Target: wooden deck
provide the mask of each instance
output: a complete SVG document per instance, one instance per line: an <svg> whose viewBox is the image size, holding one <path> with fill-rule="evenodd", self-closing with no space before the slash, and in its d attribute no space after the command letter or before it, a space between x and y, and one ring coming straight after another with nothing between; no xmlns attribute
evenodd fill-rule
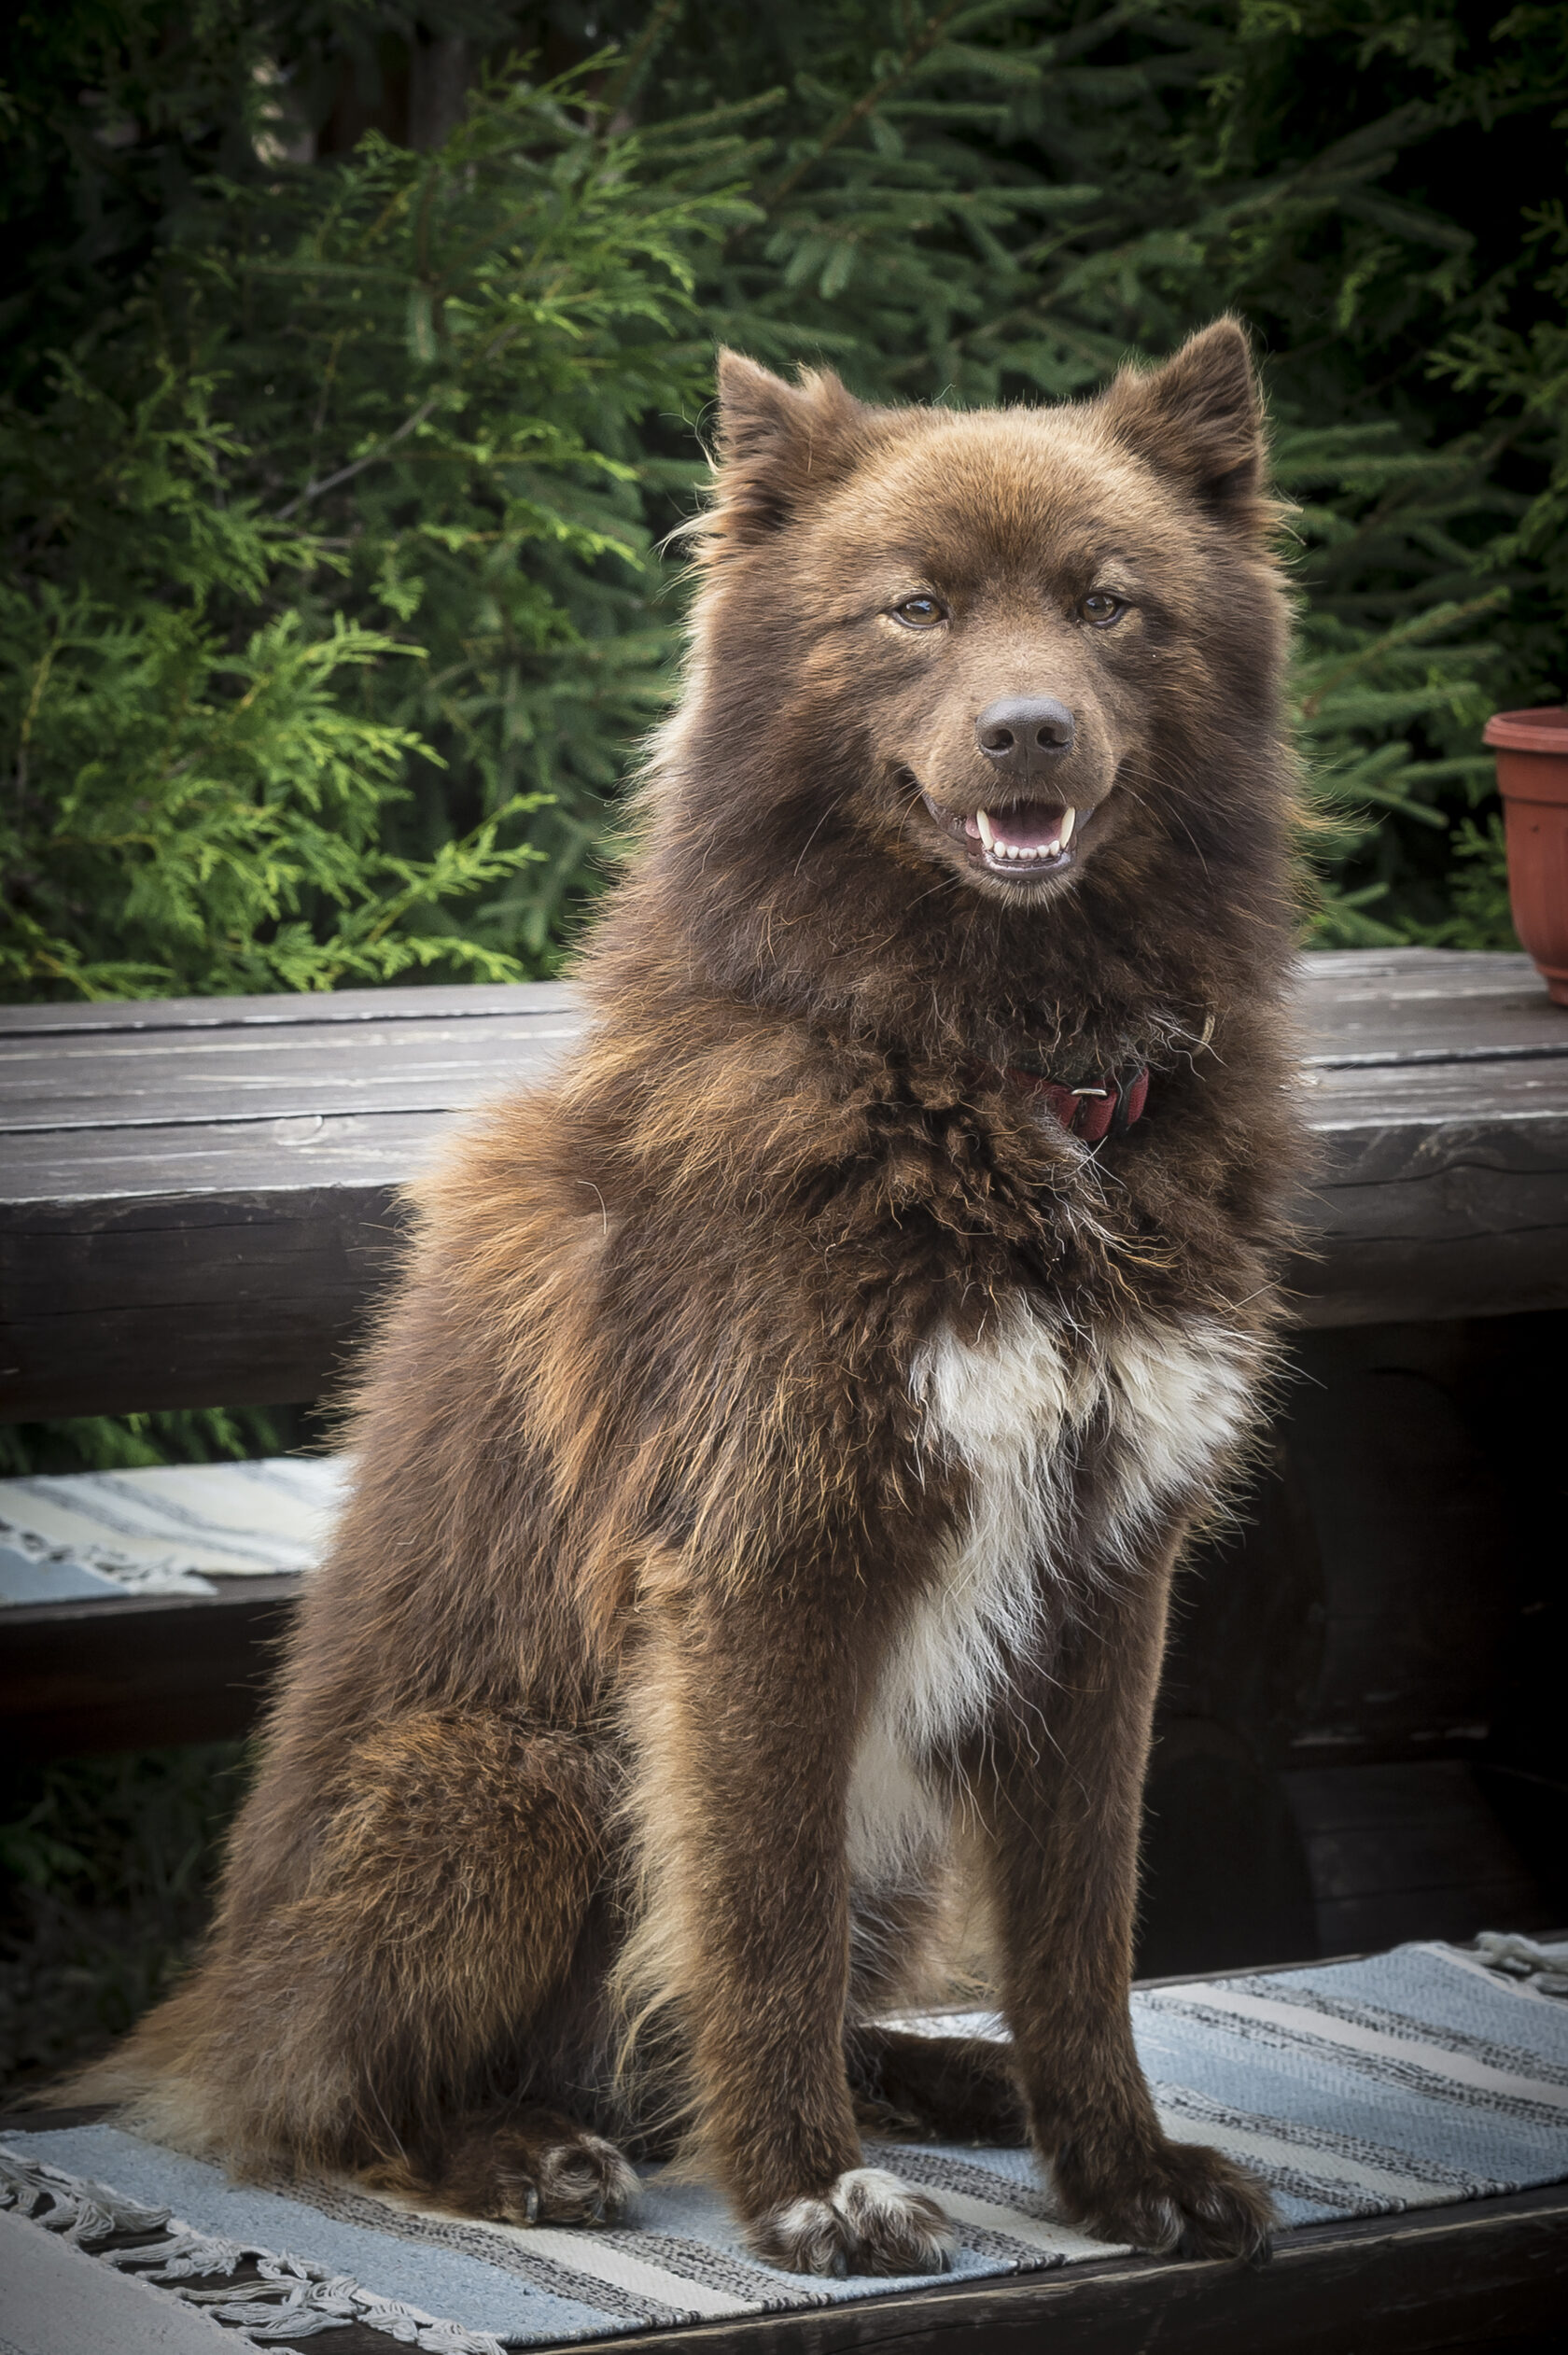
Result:
<svg viewBox="0 0 1568 2355"><path fill-rule="evenodd" d="M1508 2197L1356 2222L1303 2227L1282 2237L1266 2267L1150 2258L1111 2259L1010 2281L933 2288L809 2314L640 2333L636 2338L581 2342L574 2355L636 2348L639 2355L849 2355L874 2348L879 2355L1423 2355L1495 2348L1509 2355L1555 2355L1568 2311L1568 2189L1554 2187Z"/></svg>
<svg viewBox="0 0 1568 2355"><path fill-rule="evenodd" d="M178 1001L0 1011L0 1418L125 1411L161 1406L303 1402L334 1381L396 1250L398 1192L453 1118L494 1092L539 1074L573 1039L581 1019L564 986L347 991L330 997ZM1322 1169L1303 1217L1312 1252L1295 1270L1303 1324L1326 1326L1462 1316L1568 1305L1568 1014L1552 1006L1525 958L1407 951L1308 956L1300 967L1304 1071Z"/></svg>
<svg viewBox="0 0 1568 2355"><path fill-rule="evenodd" d="M1295 1267L1308 1382L1290 1420L1288 1457L1231 1568L1201 1572L1175 1635L1153 1801L1172 1841L1170 1872L1205 1918L1244 1886L1261 1920L1302 1923L1300 1944L1385 1899L1393 1850L1451 1884L1464 1924L1379 1925L1378 1935L1467 1934L1481 1893L1528 1927L1477 1795L1469 1759L1485 1760L1506 1624L1547 1604L1504 1591L1520 1557L1505 1507L1463 1462L1436 1350L1389 1350L1370 1328L1507 1316L1539 1333L1552 1325L1517 1312L1568 1306L1568 1025L1524 959L1404 951L1302 960L1303 1066L1321 1168L1302 1213L1311 1249ZM185 1405L305 1402L332 1381L397 1252L397 1193L455 1114L548 1067L580 1025L569 990L549 986L0 1010L0 1420ZM1568 2312L1568 2192L1557 2189L1292 2234L1266 2270L1135 2259L603 2344L731 2355L939 2355L1050 2348L1080 2355L1419 2355L1441 2349L1548 2355ZM214 1596L88 1601L4 1612L0 1700L12 1746L33 1754L216 1737L250 1724L298 1580L224 1579ZM1390 1434L1405 1465L1397 1526L1379 1522L1376 1491ZM366 2355L387 2341L355 2328L307 2342L327 2355ZM1524 1750L1508 1770L1547 1797L1545 1770ZM1218 1776L1231 1812L1214 1830Z"/></svg>

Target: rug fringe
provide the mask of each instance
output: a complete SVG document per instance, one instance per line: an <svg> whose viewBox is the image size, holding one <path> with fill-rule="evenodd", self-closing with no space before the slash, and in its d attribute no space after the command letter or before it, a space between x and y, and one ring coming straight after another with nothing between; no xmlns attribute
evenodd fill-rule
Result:
<svg viewBox="0 0 1568 2355"><path fill-rule="evenodd" d="M102 2183L77 2178L8 2147L0 2147L0 2208L10 2208L119 2270L136 2273L224 2322L241 2325L252 2342L296 2340L357 2321L427 2355L505 2355L504 2343L493 2334L470 2330L366 2290L352 2278L290 2255L199 2232L164 2208L145 2207ZM122 2232L160 2236L138 2246L115 2250L95 2246ZM248 2262L259 2278L239 2284L228 2278ZM196 2286L215 2277L225 2280L222 2288Z"/></svg>
<svg viewBox="0 0 1568 2355"><path fill-rule="evenodd" d="M1473 1941L1489 1969L1525 1980L1539 1993L1553 1998L1568 1997L1568 1955L1561 1946L1551 1951L1522 1935L1482 1930Z"/></svg>

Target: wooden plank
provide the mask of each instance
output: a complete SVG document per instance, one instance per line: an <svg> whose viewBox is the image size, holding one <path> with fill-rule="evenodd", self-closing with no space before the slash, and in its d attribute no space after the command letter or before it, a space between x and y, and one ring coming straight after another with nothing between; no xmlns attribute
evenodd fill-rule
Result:
<svg viewBox="0 0 1568 2355"><path fill-rule="evenodd" d="M217 1207L245 1193L282 1200L326 1187L354 1191L369 1185L392 1188L411 1178L452 1128L452 1113L307 1114L259 1122L210 1122L164 1128L104 1128L6 1139L0 1234L56 1213L76 1223L122 1206L160 1199Z"/></svg>
<svg viewBox="0 0 1568 2355"><path fill-rule="evenodd" d="M368 1022L334 1031L325 1026L139 1033L103 1040L0 1041L0 1091L7 1136L258 1120L371 1111L444 1114L539 1072L581 1032L581 1018L574 1012L494 1016L484 1020Z"/></svg>
<svg viewBox="0 0 1568 2355"><path fill-rule="evenodd" d="M1524 1064L1487 1066L1487 1105L1465 1102L1462 1068L1322 1073L1311 1101L1322 1170L1303 1201L1300 1220L1309 1246L1291 1269L1304 1325L1336 1325L1505 1313L1568 1305L1568 1065Z"/></svg>
<svg viewBox="0 0 1568 2355"><path fill-rule="evenodd" d="M1306 952L1297 960L1296 971L1305 986L1334 1000L1377 1003L1437 996L1450 1002L1509 995L1521 987L1544 994L1545 988L1529 959L1520 952L1463 952L1428 948L1381 948L1368 950Z"/></svg>
<svg viewBox="0 0 1568 2355"><path fill-rule="evenodd" d="M37 1033L83 1034L249 1026L295 1027L405 1019L482 1018L522 1009L555 1012L574 1002L570 983L557 981L533 984L470 984L352 989L300 995L286 993L0 1007L0 1038ZM1546 998L1530 960L1519 953L1465 953L1420 948L1306 953L1298 961L1297 974L1310 1001L1314 1023L1337 1003L1374 1009L1435 1000L1453 1006L1470 1000Z"/></svg>
<svg viewBox="0 0 1568 2355"><path fill-rule="evenodd" d="M1308 1064L1338 1066L1546 1058L1568 1052L1568 1017L1552 1004L1527 958L1510 955L1453 956L1449 952L1411 950L1365 955L1315 955L1300 960L1300 1011Z"/></svg>
<svg viewBox="0 0 1568 2355"><path fill-rule="evenodd" d="M242 1028L296 1028L405 1020L483 1019L498 1014L557 1012L574 1002L568 985L554 982L535 984L461 984L435 987L351 989L305 995L272 994L0 1007L0 1039Z"/></svg>
<svg viewBox="0 0 1568 2355"><path fill-rule="evenodd" d="M568 1044L578 1020L568 990L556 986L346 992L331 997L13 1009L0 1020L0 1413L13 1418L210 1403L294 1403L332 1383L393 1257L397 1194L463 1112L495 1090L541 1071ZM1488 1313L1568 1302L1568 1019L1545 998L1525 960L1408 949L1303 960L1309 1118L1320 1142L1320 1170L1303 1211L1312 1247L1291 1270L1304 1324L1324 1325Z"/></svg>
<svg viewBox="0 0 1568 2355"><path fill-rule="evenodd" d="M276 1647L287 1631L302 1582L295 1576L214 1579L215 1594L90 1599L83 1602L12 1606L0 1615L0 1751L31 1759L136 1746L217 1740L247 1733L259 1717Z"/></svg>
<svg viewBox="0 0 1568 2355"><path fill-rule="evenodd" d="M284 1192L163 1196L18 1217L0 1235L0 1283L6 1300L0 1391L13 1417L86 1414L206 1402L238 1405L289 1402L330 1391L339 1381L393 1260L398 1231L394 1189L308 1182Z"/></svg>
<svg viewBox="0 0 1568 2355"><path fill-rule="evenodd" d="M1471 952L1459 959L1451 950L1423 947L1376 947L1330 952L1306 952L1301 960L1302 966L1332 977L1335 986L1380 988L1391 979L1416 985L1423 979L1441 979L1446 987L1452 987L1451 975L1461 974L1461 987L1484 989L1533 969L1520 952Z"/></svg>
<svg viewBox="0 0 1568 2355"><path fill-rule="evenodd" d="M236 1185L287 1191L297 1181L298 1156L330 1156L335 1181L352 1184L406 1173L459 1114L497 1088L537 1076L569 1042L569 1032L553 1028L502 1042L496 1053L398 1063L361 1079L307 1072L300 1082L259 1072L251 1110L243 1098L227 1117L201 1107L198 1081L173 1076L189 1099L189 1110L171 1119L170 1097L141 1090L102 1119L66 1100L55 1127L35 1126L35 1099L27 1099L16 1127L0 1126L6 1142L0 1208L145 1196L165 1190L171 1167L181 1189L215 1195ZM1319 1142L1322 1183L1312 1191L1338 1195L1349 1185L1432 1177L1449 1166L1557 1170L1558 1142L1568 1130L1568 1059L1491 1063L1480 1086L1469 1065L1333 1069L1311 1072L1308 1116ZM342 1099L342 1109L280 1109L265 1100L270 1087L296 1100L306 1086Z"/></svg>
<svg viewBox="0 0 1568 2355"><path fill-rule="evenodd" d="M1324 1140L1337 1178L1344 1140L1365 1154L1381 1136L1413 1128L1443 1128L1467 1121L1510 1131L1519 1123L1537 1125L1568 1118L1568 1048L1550 1058L1456 1059L1440 1064L1422 1061L1369 1067L1360 1063L1312 1068L1302 1074L1307 1119L1314 1134Z"/></svg>
<svg viewBox="0 0 1568 2355"><path fill-rule="evenodd" d="M1536 1930L1545 1918L1540 1892L1477 1788L1471 1767L1458 1759L1369 1766L1295 1769L1282 1778L1304 1839L1314 1895L1317 1943L1328 1953L1366 1936L1373 1947L1386 1947L1409 1937L1467 1939L1481 1923Z"/></svg>
<svg viewBox="0 0 1568 2355"><path fill-rule="evenodd" d="M6 1133L205 1118L224 1120L378 1109L443 1112L460 1106L569 1042L581 1024L569 989L558 984L474 991L478 1005L453 1004L459 992L417 990L344 993L352 1008L331 999L217 1001L94 1010L92 1028L72 1008L15 1009L0 1020L0 1127ZM1568 1054L1568 1023L1512 958L1474 961L1508 967L1489 991L1347 984L1316 970L1336 958L1305 961L1302 1000L1307 1063L1328 1069L1555 1058ZM223 1020L213 1010L243 1010ZM1463 1094L1457 1074L1449 1093Z"/></svg>

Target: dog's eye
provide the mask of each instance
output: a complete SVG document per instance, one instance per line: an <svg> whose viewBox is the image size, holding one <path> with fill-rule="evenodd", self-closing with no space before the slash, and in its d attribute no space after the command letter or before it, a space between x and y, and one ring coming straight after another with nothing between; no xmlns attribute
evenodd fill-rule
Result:
<svg viewBox="0 0 1568 2355"><path fill-rule="evenodd" d="M934 596L919 595L906 599L891 610L891 617L907 627L917 630L931 629L947 618L945 607Z"/></svg>
<svg viewBox="0 0 1568 2355"><path fill-rule="evenodd" d="M1104 627L1113 624L1127 609L1127 601L1110 592L1097 589L1081 599L1078 610L1081 616L1096 626Z"/></svg>

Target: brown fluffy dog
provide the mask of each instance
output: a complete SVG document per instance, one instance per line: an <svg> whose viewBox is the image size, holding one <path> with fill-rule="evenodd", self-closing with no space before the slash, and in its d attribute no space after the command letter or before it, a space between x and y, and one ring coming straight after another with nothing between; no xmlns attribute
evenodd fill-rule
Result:
<svg viewBox="0 0 1568 2355"><path fill-rule="evenodd" d="M975 414L862 407L829 374L792 385L727 357L689 688L650 765L644 843L583 963L589 1033L553 1083L498 1107L423 1187L412 1266L371 1353L355 1431L358 1481L335 1551L308 1595L204 1961L98 2078L162 2132L246 2170L346 2168L484 2216L574 2221L617 2214L634 2182L608 2135L641 2136L670 2088L763 2256L797 2270L907 2273L944 2264L951 2235L937 2206L861 2160L856 2099L946 2135L1030 2133L1071 2219L1144 2248L1246 2252L1266 2235L1266 2195L1215 2152L1164 2138L1135 2055L1127 2011L1140 1800L1173 1556L1254 1410L1293 1143L1281 994L1291 934L1283 855L1289 771L1276 735L1283 601L1269 553L1258 402L1241 332L1225 322L1086 405ZM1013 2041L1005 2062L875 2026L922 1984L955 1881L977 1899Z"/></svg>

